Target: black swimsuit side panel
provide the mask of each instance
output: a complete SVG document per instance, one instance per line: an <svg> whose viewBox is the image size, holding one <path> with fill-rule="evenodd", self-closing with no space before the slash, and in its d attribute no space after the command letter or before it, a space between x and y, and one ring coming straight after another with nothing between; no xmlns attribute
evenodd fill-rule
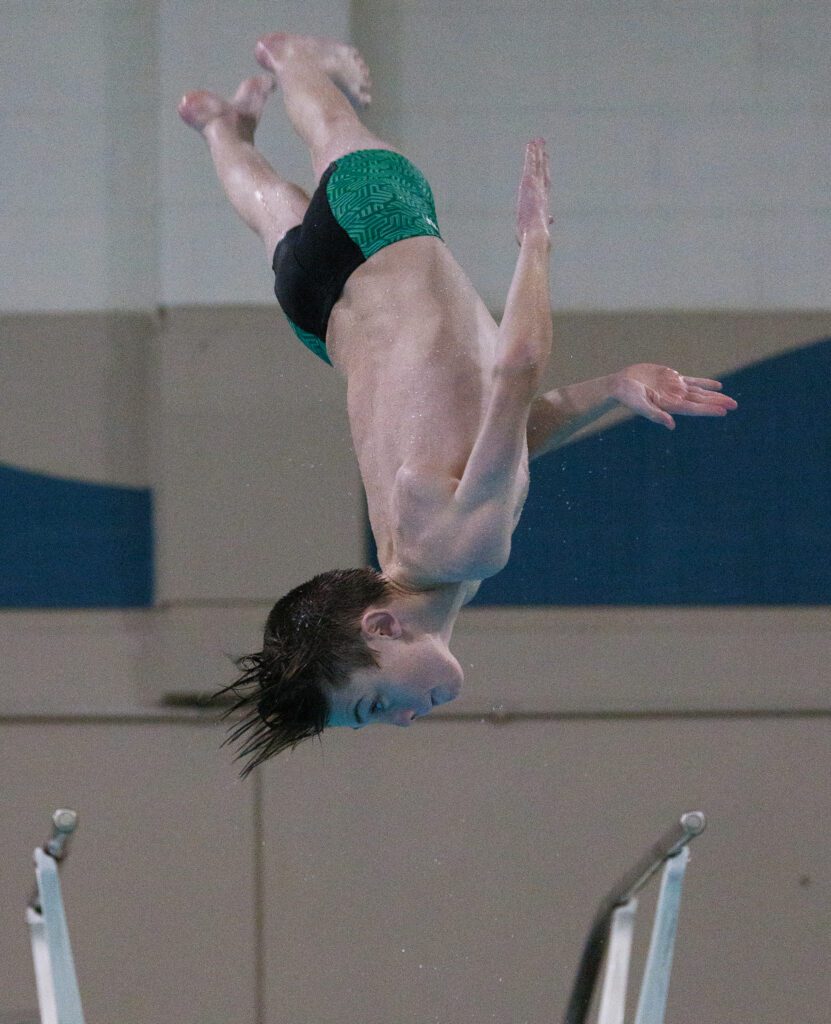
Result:
<svg viewBox="0 0 831 1024"><path fill-rule="evenodd" d="M340 296L347 279L366 259L359 247L335 219L327 199L326 186L337 164L333 163L328 167L312 197L301 224L288 231L275 250L273 261L275 277L275 294L285 314L299 327L324 341L331 309Z"/></svg>

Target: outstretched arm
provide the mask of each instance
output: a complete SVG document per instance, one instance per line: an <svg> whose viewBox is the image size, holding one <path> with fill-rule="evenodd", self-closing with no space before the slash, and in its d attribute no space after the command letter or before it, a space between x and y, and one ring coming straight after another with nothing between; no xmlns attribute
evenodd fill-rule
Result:
<svg viewBox="0 0 831 1024"><path fill-rule="evenodd" d="M675 429L674 415L723 416L738 406L735 400L721 393L722 383L711 379L683 376L671 368L657 364L636 364L610 375L552 390L534 400L528 420L528 441L530 458L536 457L564 445L578 431L614 409L626 408L669 429Z"/></svg>

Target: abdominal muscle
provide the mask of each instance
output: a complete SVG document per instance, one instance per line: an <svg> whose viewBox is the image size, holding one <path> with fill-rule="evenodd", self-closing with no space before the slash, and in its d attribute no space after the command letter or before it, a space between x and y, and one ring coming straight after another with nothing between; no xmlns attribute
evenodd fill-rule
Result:
<svg viewBox="0 0 831 1024"><path fill-rule="evenodd" d="M396 559L395 515L391 504L399 469L427 471L435 482L437 496L446 490L449 501L464 469L481 426L490 392L498 328L479 297L443 242L426 236L396 242L372 256L351 275L330 317L326 341L331 360L347 379L349 419L381 566Z"/></svg>

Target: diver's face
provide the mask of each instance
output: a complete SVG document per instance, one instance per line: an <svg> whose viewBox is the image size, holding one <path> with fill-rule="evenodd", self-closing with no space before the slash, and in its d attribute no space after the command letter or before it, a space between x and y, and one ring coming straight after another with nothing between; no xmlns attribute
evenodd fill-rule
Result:
<svg viewBox="0 0 831 1024"><path fill-rule="evenodd" d="M450 702L458 696L463 679L461 667L446 645L431 636L415 641L389 640L377 650L379 665L354 670L347 685L330 688L331 711L327 725L359 728L371 724L411 725L414 720L427 714L435 707Z"/></svg>

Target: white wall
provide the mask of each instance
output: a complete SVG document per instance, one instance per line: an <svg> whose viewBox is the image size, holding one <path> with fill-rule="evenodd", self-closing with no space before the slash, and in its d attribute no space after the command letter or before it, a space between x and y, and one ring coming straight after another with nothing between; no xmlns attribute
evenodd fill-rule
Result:
<svg viewBox="0 0 831 1024"><path fill-rule="evenodd" d="M152 309L158 304L158 221L157 184L158 138L155 128L159 94L157 64L157 3L144 0L78 0L62 3L46 0L9 0L2 5L2 32L0 36L0 86L4 99L0 125L4 140L0 165L4 194L3 224L0 233L0 261L5 269L0 282L0 309L7 311L50 311Z"/></svg>
<svg viewBox="0 0 831 1024"><path fill-rule="evenodd" d="M444 235L492 307L501 307L514 255L511 211L525 140L538 133L550 140L555 218L553 299L556 308L712 308L827 307L831 247L828 223L831 86L823 57L831 40L831 12L824 3L752 3L603 2L437 3L427 0L361 0L356 31L377 71L377 128L390 132L424 168L435 187Z"/></svg>
<svg viewBox="0 0 831 1024"><path fill-rule="evenodd" d="M258 70L250 53L258 33L281 27L353 37L365 49L375 76L376 110L369 119L421 163L433 183L446 237L491 306L501 307L513 262L512 203L525 140L537 132L550 139L557 216L554 297L559 308L827 308L828 302L831 87L827 71L831 16L826 3L746 0L730 4L649 0L628 3L536 0L519 3L373 0L227 4L204 0L50 2L11 0L3 5L0 84L4 93L2 177L7 190L0 254L6 271L0 288L0 309L10 311L138 308L195 303L270 302L271 280L262 252L227 207L199 138L179 122L174 104L185 89L202 86L229 93L243 75ZM282 170L309 185L309 166L275 99L259 133L262 148Z"/></svg>

